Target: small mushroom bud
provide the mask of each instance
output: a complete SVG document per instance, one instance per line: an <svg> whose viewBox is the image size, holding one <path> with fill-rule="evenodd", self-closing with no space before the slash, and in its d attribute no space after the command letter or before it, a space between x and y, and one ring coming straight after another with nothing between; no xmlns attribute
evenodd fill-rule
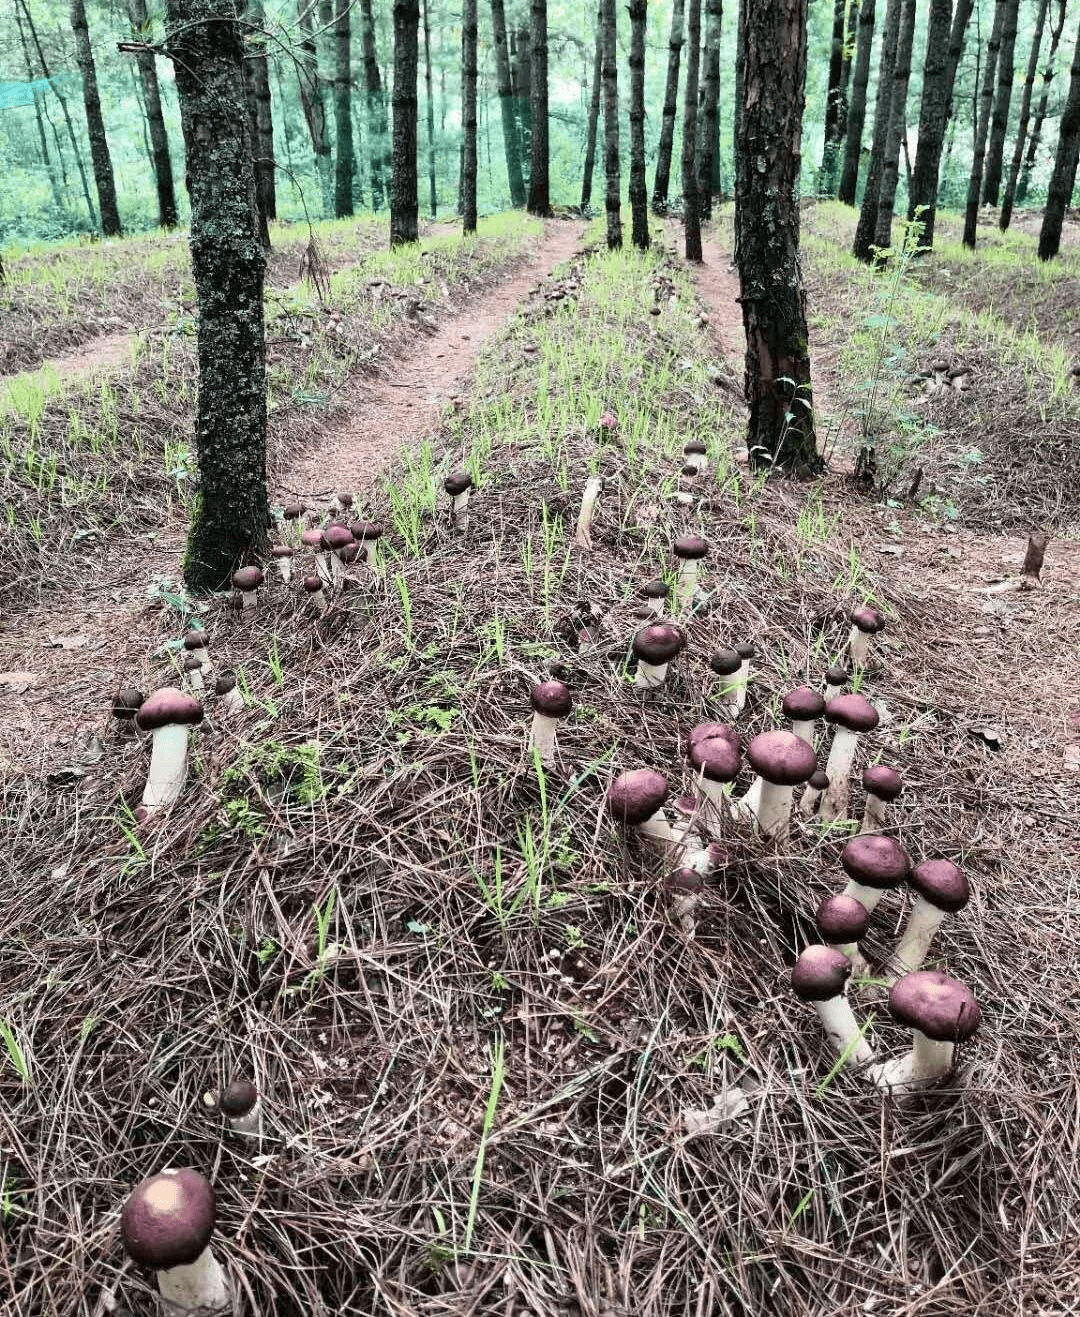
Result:
<svg viewBox="0 0 1080 1317"><path fill-rule="evenodd" d="M903 785L901 776L893 769L881 764L867 767L863 772L862 779L865 795L864 811L860 830L862 834L882 831L885 823L886 806L897 799L901 794Z"/></svg>
<svg viewBox="0 0 1080 1317"><path fill-rule="evenodd" d="M468 508L473 480L467 472L459 471L448 476L444 482L444 491L451 497L451 511L454 528L461 532L466 532L468 525Z"/></svg>
<svg viewBox="0 0 1080 1317"><path fill-rule="evenodd" d="M813 1004L833 1048L849 1064L863 1065L873 1061L874 1055L857 1022L845 994L846 985L852 971L851 963L845 955L834 947L820 944L807 947L800 955L791 973L791 985L799 1000Z"/></svg>
<svg viewBox="0 0 1080 1317"><path fill-rule="evenodd" d="M234 1132L248 1136L257 1137L261 1135L262 1123L261 1105L257 1089L253 1083L243 1080L234 1080L217 1096L216 1105L218 1109L228 1120L230 1126Z"/></svg>
<svg viewBox="0 0 1080 1317"><path fill-rule="evenodd" d="M134 720L137 712L144 700L143 693L134 688L124 688L113 697L112 708L113 715L117 721L117 727L126 735L130 735L134 729Z"/></svg>
<svg viewBox="0 0 1080 1317"><path fill-rule="evenodd" d="M668 585L658 577L639 588L638 595L647 601L647 608L651 614L661 618L664 614L670 591Z"/></svg>
<svg viewBox="0 0 1080 1317"><path fill-rule="evenodd" d="M358 546L361 557L373 570L377 570L379 565L379 542L383 535L383 527L378 523L367 521L357 521L350 523L349 528Z"/></svg>
<svg viewBox="0 0 1080 1317"><path fill-rule="evenodd" d="M827 703L842 693L850 680L851 675L847 669L841 665L834 665L829 667L826 673L826 682L824 698Z"/></svg>
<svg viewBox="0 0 1080 1317"><path fill-rule="evenodd" d="M329 606L323 590L323 583L319 575L304 577L303 587L310 597L319 615L326 614Z"/></svg>
<svg viewBox="0 0 1080 1317"><path fill-rule="evenodd" d="M354 499L352 494L347 492L340 492L335 495L333 506L334 511L344 513L351 509L353 505Z"/></svg>
<svg viewBox="0 0 1080 1317"><path fill-rule="evenodd" d="M823 769L818 768L810 778L800 800L799 807L800 812L805 818L810 818L817 812L822 795L829 787L829 778Z"/></svg>
<svg viewBox="0 0 1080 1317"><path fill-rule="evenodd" d="M197 694L202 692L204 688L201 665L199 660L194 654L188 654L183 663L183 673L184 681L190 691Z"/></svg>
<svg viewBox="0 0 1080 1317"><path fill-rule="evenodd" d="M734 697L733 708L736 713L741 713L745 707L746 703L752 664L755 654L755 646L751 643L745 642L733 646L740 659L740 668L732 682L734 689Z"/></svg>
<svg viewBox="0 0 1080 1317"><path fill-rule="evenodd" d="M546 767L554 764L556 734L560 724L570 713L572 706L572 696L568 687L561 680L548 680L534 686L531 693L531 704L534 711L530 733L529 748L539 752L541 763Z"/></svg>
<svg viewBox="0 0 1080 1317"><path fill-rule="evenodd" d="M257 605L257 592L264 582L263 572L256 566L246 566L234 573L232 579L233 586L240 594L242 610L256 609Z"/></svg>
<svg viewBox="0 0 1080 1317"><path fill-rule="evenodd" d="M638 667L635 684L640 689L651 689L661 686L665 680L668 665L683 648L684 638L679 628L669 623L655 623L639 630L634 637L633 652L638 662Z"/></svg>
<svg viewBox="0 0 1080 1317"><path fill-rule="evenodd" d="M678 575L676 587L677 605L680 613L687 613L692 610L696 594L700 561L709 555L709 547L705 540L697 536L690 535L678 538L673 544L673 552L678 564Z"/></svg>
<svg viewBox="0 0 1080 1317"><path fill-rule="evenodd" d="M695 475L705 469L707 461L707 447L704 441L697 439L691 439L684 444L683 451L686 468L690 468Z"/></svg>
<svg viewBox="0 0 1080 1317"><path fill-rule="evenodd" d="M736 711L739 692L742 687L738 677L741 672L743 660L735 649L724 649L714 653L710 659L710 669L722 679L718 684L718 697L721 702Z"/></svg>
<svg viewBox="0 0 1080 1317"><path fill-rule="evenodd" d="M871 641L874 635L885 629L885 618L879 610L865 605L851 613L851 629L849 635L849 655L852 666L857 670L866 666L869 657Z"/></svg>
<svg viewBox="0 0 1080 1317"><path fill-rule="evenodd" d="M229 714L233 714L243 712L245 705L243 697L236 680L235 676L229 673L223 673L214 682L214 692L223 710Z"/></svg>
<svg viewBox="0 0 1080 1317"><path fill-rule="evenodd" d="M199 701L179 689L167 687L154 692L141 706L136 716L136 722L141 730L154 733L150 767L141 802L148 814L156 810L170 807L178 799L186 781L189 729L203 720L203 709Z"/></svg>
<svg viewBox="0 0 1080 1317"><path fill-rule="evenodd" d="M183 649L198 660L204 674L208 675L211 670L211 661L208 648L208 640L204 630L192 628L185 633L183 640Z"/></svg>
<svg viewBox="0 0 1080 1317"><path fill-rule="evenodd" d="M275 545L271 551L274 562L283 583L290 583L292 576L292 560L294 551L292 547L287 545Z"/></svg>
<svg viewBox="0 0 1080 1317"><path fill-rule="evenodd" d="M695 914L705 887L704 876L695 869L685 866L676 869L667 875L663 884L664 892L670 902L671 908L683 931L688 937L693 938L696 931L696 923Z"/></svg>
<svg viewBox="0 0 1080 1317"><path fill-rule="evenodd" d="M307 509L302 502L292 502L283 508L283 519L285 523L285 538L298 547L300 543L300 536L302 529L302 520Z"/></svg>

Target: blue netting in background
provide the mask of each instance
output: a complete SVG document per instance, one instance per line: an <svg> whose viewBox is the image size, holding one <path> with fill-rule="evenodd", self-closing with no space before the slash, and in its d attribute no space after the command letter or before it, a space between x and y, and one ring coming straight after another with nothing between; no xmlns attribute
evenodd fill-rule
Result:
<svg viewBox="0 0 1080 1317"><path fill-rule="evenodd" d="M40 78L29 81L17 82L0 82L0 110L32 105L36 95L43 94L52 88L57 88L62 91L76 83L77 75L69 72L56 75L49 78Z"/></svg>

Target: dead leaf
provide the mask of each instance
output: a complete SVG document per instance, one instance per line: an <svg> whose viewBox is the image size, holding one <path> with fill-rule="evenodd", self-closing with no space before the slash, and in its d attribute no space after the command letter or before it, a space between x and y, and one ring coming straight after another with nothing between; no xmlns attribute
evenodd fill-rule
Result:
<svg viewBox="0 0 1080 1317"><path fill-rule="evenodd" d="M85 635L58 636L49 634L49 644L66 651L90 647L93 638Z"/></svg>
<svg viewBox="0 0 1080 1317"><path fill-rule="evenodd" d="M36 674L28 671L11 671L0 673L0 687L15 695L20 695L38 683L40 677Z"/></svg>
<svg viewBox="0 0 1080 1317"><path fill-rule="evenodd" d="M1064 766L1067 772L1080 772L1080 745L1067 746L1064 753Z"/></svg>
<svg viewBox="0 0 1080 1317"><path fill-rule="evenodd" d="M712 1108L705 1110L685 1109L682 1114L683 1128L688 1139L720 1133L729 1124L750 1111L747 1093L737 1084L720 1091L714 1098Z"/></svg>

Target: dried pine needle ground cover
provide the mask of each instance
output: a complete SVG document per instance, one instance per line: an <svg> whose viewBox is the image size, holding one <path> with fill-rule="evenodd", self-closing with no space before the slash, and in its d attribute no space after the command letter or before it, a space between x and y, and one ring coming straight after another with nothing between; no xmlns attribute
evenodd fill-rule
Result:
<svg viewBox="0 0 1080 1317"><path fill-rule="evenodd" d="M40 593L101 570L104 545L159 530L170 503L186 503L195 466L190 440L195 399L195 323L189 319L172 334L135 339L130 361L101 378L66 381L47 368L0 384L0 501L5 515L0 527L0 605L6 613ZM374 251L331 277L326 305L307 282L269 294L267 326L271 464L324 424L343 384L357 371L375 369L394 343L423 330L458 299L519 261L539 231L539 223L519 215L486 220L476 238L443 235L395 252Z"/></svg>
<svg viewBox="0 0 1080 1317"><path fill-rule="evenodd" d="M249 707L232 721L212 704L196 739L194 779L169 817L138 833L125 806L141 793L147 750L102 728L109 749L94 779L6 784L0 1133L5 1191L0 1263L18 1314L97 1314L112 1300L148 1311L148 1277L125 1263L116 1228L120 1204L136 1179L165 1165L193 1164L214 1179L220 1215L215 1245L248 1312L651 1316L657 1314L1056 1312L1077 1281L1075 1009L1064 1006L1077 932L1060 896L1074 882L1059 821L1042 816L1014 848L992 786L1001 761L975 749L952 708L963 674L937 669L940 609L872 579L830 512L798 486L748 487L727 454L738 424L719 388L685 272L658 252L579 261L545 286L483 359L473 391L435 444L405 457L369 510L387 524L382 574L357 579L319 623L298 592L269 588L253 621L215 603L206 619L215 663L240 673ZM987 1018L950 1087L899 1106L830 1064L815 1016L793 999L785 977L821 894L838 886L838 838L799 833L780 857L734 829L717 838L729 857L708 891L696 941L687 941L658 895L662 861L614 835L602 804L613 771L649 764L683 787L682 737L714 709L707 655L720 644L753 638L760 654L744 730L771 726L782 691L820 673L844 643L847 607L866 598L889 612L882 659L866 685L886 713L869 750L898 765L910 783L897 817L907 847L963 859L977 896L943 931L933 957L975 989ZM665 690L642 699L625 672L636 585L668 567L671 537L696 528L709 538L705 604ZM566 665L577 707L560 735L558 767L539 777L524 750L529 687L552 658ZM266 1098L268 1135L260 1148L232 1138L200 1104L231 1073L253 1075ZM674 502L683 441L705 438L713 466L692 509ZM441 477L464 463L479 477L464 538L448 528ZM581 488L598 464L609 474L588 554L569 547ZM872 989L862 999L884 1052L905 1047ZM902 912L891 899L876 917L871 946L884 949ZM597 447L603 411L617 415L619 443ZM130 676L149 690L170 674L150 667ZM714 1128L690 1137L695 1112Z"/></svg>

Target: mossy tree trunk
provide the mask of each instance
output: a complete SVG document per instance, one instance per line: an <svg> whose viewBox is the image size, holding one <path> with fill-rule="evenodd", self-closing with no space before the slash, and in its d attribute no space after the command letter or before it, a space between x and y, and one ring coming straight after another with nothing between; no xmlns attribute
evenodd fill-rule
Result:
<svg viewBox="0 0 1080 1317"><path fill-rule="evenodd" d="M587 122L586 142L580 207L584 213L590 206L595 165L601 89L603 46L603 30L602 11L599 7L597 12L592 81ZM675 0L677 4L682 0Z"/></svg>
<svg viewBox="0 0 1080 1317"><path fill-rule="evenodd" d="M463 56L462 83L463 157L462 164L462 206L463 228L464 233L476 232L477 223L477 0L464 0L462 15L462 52Z"/></svg>
<svg viewBox="0 0 1080 1317"><path fill-rule="evenodd" d="M899 177L899 163L902 144L906 147L907 121L907 102L913 49L916 13L916 0L903 0L896 58L894 67L891 105L874 234L874 245L881 251L889 250L892 240L892 224Z"/></svg>
<svg viewBox="0 0 1080 1317"><path fill-rule="evenodd" d="M908 218L913 219L921 208L919 219L923 226L919 244L927 249L933 247L937 199L942 151L952 112L956 77L963 51L974 0L958 0L954 12L951 0L931 0L927 31L927 40L916 154L909 197Z"/></svg>
<svg viewBox="0 0 1080 1317"><path fill-rule="evenodd" d="M1049 90L1056 71L1056 55L1064 29L1067 0L1058 0L1057 19L1051 30L1051 42L1043 72L1043 83L1025 158L1017 185L1016 204L1023 204L1026 198L1032 169L1036 161L1049 101Z"/></svg>
<svg viewBox="0 0 1080 1317"><path fill-rule="evenodd" d="M335 71L334 82L335 131L336 143L335 180L335 215L339 218L352 216L354 212L353 191L355 160L351 111L351 0L336 0L334 22Z"/></svg>
<svg viewBox="0 0 1080 1317"><path fill-rule="evenodd" d="M418 241L417 140L418 93L419 0L393 0L394 44L392 178L390 241L392 246Z"/></svg>
<svg viewBox="0 0 1080 1317"><path fill-rule="evenodd" d="M530 149L530 173L528 207L530 213L542 216L550 214L549 147L548 82L548 37L547 0L531 0L530 56L531 60L530 83L531 134Z"/></svg>
<svg viewBox="0 0 1080 1317"><path fill-rule="evenodd" d="M652 201L652 211L659 216L667 215L668 200L674 133L678 104L678 92L684 23L684 0L672 0L672 12L668 46L668 60L659 140L657 154Z"/></svg>
<svg viewBox="0 0 1080 1317"><path fill-rule="evenodd" d="M77 61L82 78L84 103L93 172L98 199L102 233L106 236L118 236L121 231L112 163L103 120L95 66L92 52L84 0L71 0L70 19L75 41Z"/></svg>
<svg viewBox="0 0 1080 1317"><path fill-rule="evenodd" d="M426 103L426 128L428 159L429 209L431 218L436 219L438 207L434 121L434 110L429 13L428 0L422 0L422 13L424 56ZM462 112L464 120L464 102ZM463 154L465 149L463 142Z"/></svg>
<svg viewBox="0 0 1080 1317"><path fill-rule="evenodd" d="M997 207L999 200L1003 168L1004 153L1015 73L1015 52L1019 15L1019 0L1006 0L998 65L997 86L991 122L982 197L983 203Z"/></svg>
<svg viewBox="0 0 1080 1317"><path fill-rule="evenodd" d="M616 27L616 0L602 0L603 32L603 53L602 76L603 86L606 237L608 249L614 250L622 247L619 122Z"/></svg>
<svg viewBox="0 0 1080 1317"><path fill-rule="evenodd" d="M500 107L507 175L511 204L515 208L525 205L526 197L522 173L519 137L514 112L514 93L508 47L504 0L491 0L492 23L497 85Z"/></svg>
<svg viewBox="0 0 1080 1317"><path fill-rule="evenodd" d="M154 52L149 49L136 53L136 62L140 79L150 140L158 203L159 223L162 228L171 229L177 225L178 217L175 188L168 137L163 113ZM151 41L151 26L146 0L128 0L128 13L135 39L145 42Z"/></svg>
<svg viewBox="0 0 1080 1317"><path fill-rule="evenodd" d="M512 67L513 103L519 143L519 157L523 166L525 194L527 198L531 183L526 167L531 165L531 73L530 30L525 26L512 33L510 48Z"/></svg>
<svg viewBox="0 0 1080 1317"><path fill-rule="evenodd" d="M681 161L684 221L684 254L687 261L702 262L702 252L696 154L701 38L701 0L689 0L687 11L687 53L684 95L683 134Z"/></svg>
<svg viewBox="0 0 1080 1317"><path fill-rule="evenodd" d="M190 248L198 308L198 396L196 430L199 482L184 562L185 582L196 593L225 589L237 567L260 557L266 546L269 512L266 485L266 394L263 286L266 257L260 239L244 66L245 49L235 9L225 18L220 0L166 0L166 49L173 60L186 150L187 183L191 207Z"/></svg>
<svg viewBox="0 0 1080 1317"><path fill-rule="evenodd" d="M1033 90L1036 77L1038 73L1039 57L1046 20L1049 9L1049 0L1039 0L1034 30L1020 106L1013 153L1006 182L999 219L999 226L1002 231L1008 230L1015 201L1017 186L1030 119Z"/></svg>
<svg viewBox="0 0 1080 1317"><path fill-rule="evenodd" d="M720 44L722 24L722 0L705 0L706 16L704 50L703 55L704 77L701 99L701 114L698 126L697 175L697 190L700 219L707 220L711 217L714 171L716 162L718 111L720 79Z"/></svg>
<svg viewBox="0 0 1080 1317"><path fill-rule="evenodd" d="M301 105L312 146L320 187L322 214L324 218L332 216L334 211L332 150L327 129L326 106L318 70L317 48L312 25L312 6L309 0L297 0L297 18L300 37L300 46L296 67Z"/></svg>
<svg viewBox="0 0 1080 1317"><path fill-rule="evenodd" d="M764 469L780 467L802 473L821 469L815 438L804 286L799 257L799 208L798 189L807 50L806 0L755 0L740 6L742 97L736 120L735 253L740 279L743 320L746 337L745 390L749 411L748 449L754 466Z"/></svg>
<svg viewBox="0 0 1080 1317"><path fill-rule="evenodd" d="M272 105L265 28L265 14L262 0L250 0L247 11L249 22L245 43L248 53L247 65L255 102L255 171L260 209L268 221L276 218L276 181Z"/></svg>
<svg viewBox="0 0 1080 1317"><path fill-rule="evenodd" d="M859 10L856 53L852 77L852 87L846 132L843 165L837 195L841 202L854 206L856 201L871 61L876 12L876 0L863 0Z"/></svg>
<svg viewBox="0 0 1080 1317"><path fill-rule="evenodd" d="M1050 180L1039 241L1038 254L1040 259L1046 261L1056 256L1059 250L1064 217L1074 191L1080 158L1080 26L1079 28L1071 66L1069 91L1061 119L1058 144L1053 172Z"/></svg>
<svg viewBox="0 0 1080 1317"><path fill-rule="evenodd" d="M872 260L878 208L892 106L894 72L899 34L902 0L888 0L881 43L873 135L858 223L852 250L857 259L867 262Z"/></svg>
<svg viewBox="0 0 1080 1317"><path fill-rule="evenodd" d="M842 125L846 119L846 107L841 86L845 60L846 25L849 0L834 0L833 19L824 126L824 141L818 191L830 197L835 189L838 156L843 132Z"/></svg>
<svg viewBox="0 0 1080 1317"><path fill-rule="evenodd" d="M630 173L629 184L629 198L632 216L632 240L635 247L646 251L650 243L645 158L645 36L647 16L647 0L630 0L629 11L631 38L629 53L630 91L629 120Z"/></svg>
<svg viewBox="0 0 1080 1317"><path fill-rule="evenodd" d="M390 139L386 99L378 61L372 5L372 0L360 0L361 37L369 150L371 174L372 208L377 211L389 201L390 177Z"/></svg>
<svg viewBox="0 0 1080 1317"><path fill-rule="evenodd" d="M973 157L968 190L962 239L964 245L971 248L976 247L978 214L984 169L987 139L991 115L998 56L1005 15L1007 0L997 0L993 24L986 51L986 62L978 101L979 109L974 135Z"/></svg>

